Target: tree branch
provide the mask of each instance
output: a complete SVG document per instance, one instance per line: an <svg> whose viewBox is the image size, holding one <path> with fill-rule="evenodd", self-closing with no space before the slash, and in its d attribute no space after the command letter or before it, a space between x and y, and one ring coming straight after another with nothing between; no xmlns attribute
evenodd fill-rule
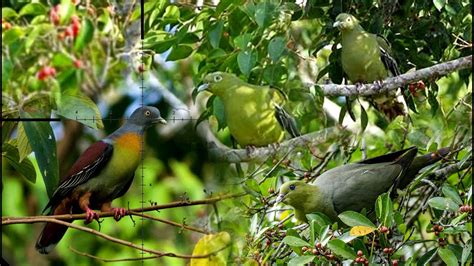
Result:
<svg viewBox="0 0 474 266"><path fill-rule="evenodd" d="M472 67L472 55L450 61L438 64L412 72L409 72L395 77L391 77L384 80L381 87L374 84L364 84L358 87L354 85L324 84L310 84L310 86L317 86L321 87L325 95L332 96L367 96L379 94L398 89L400 87L424 79L437 77L446 75L452 72Z"/></svg>
<svg viewBox="0 0 474 266"><path fill-rule="evenodd" d="M246 194L244 193L240 193L236 194L232 194L226 195L205 199L193 201L179 201L166 204L149 206L150 207L139 208L127 210L126 214L128 215L132 212L138 213L141 212L147 212L156 210L173 208L178 207L192 206L196 205L213 204L216 202L227 199L240 197ZM37 216L15 217L2 217L2 226L6 225L22 223L35 223L31 221L40 222L38 219L49 219L68 220L72 220L85 219L86 215L85 213L83 214L71 214L57 215ZM114 217L114 211L107 212L97 212L100 218L109 217ZM181 223L179 226L182 227Z"/></svg>
<svg viewBox="0 0 474 266"><path fill-rule="evenodd" d="M271 157L288 153L296 148L308 148L322 143L326 143L330 140L340 137L347 131L339 127L332 127L323 130L307 134L282 142L276 146L260 147L252 150L242 149L232 149L225 147L218 147L212 142L208 143L209 147L210 159L215 161L219 161L231 163L255 161L264 161Z"/></svg>
<svg viewBox="0 0 474 266"><path fill-rule="evenodd" d="M206 258L216 253L221 251L222 249L207 254L195 256L189 255L178 254L170 252L164 252L142 247L143 246L136 245L131 242L116 238L103 233L93 229L64 221L52 218L46 217L35 218L29 219L29 223L33 223L46 222L59 224L82 231L92 234L107 240L115 243L133 248L141 251L156 255L157 257L161 257L165 256L185 259L198 258ZM228 246L224 247L227 248Z"/></svg>

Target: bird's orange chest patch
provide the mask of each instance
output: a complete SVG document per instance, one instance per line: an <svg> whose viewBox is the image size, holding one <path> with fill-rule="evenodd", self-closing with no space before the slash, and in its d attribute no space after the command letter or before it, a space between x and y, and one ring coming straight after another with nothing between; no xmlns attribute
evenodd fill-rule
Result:
<svg viewBox="0 0 474 266"><path fill-rule="evenodd" d="M117 145L122 148L123 148L139 153L141 150L142 141L142 137L140 135L133 133L126 133L119 137L115 140L116 144Z"/></svg>

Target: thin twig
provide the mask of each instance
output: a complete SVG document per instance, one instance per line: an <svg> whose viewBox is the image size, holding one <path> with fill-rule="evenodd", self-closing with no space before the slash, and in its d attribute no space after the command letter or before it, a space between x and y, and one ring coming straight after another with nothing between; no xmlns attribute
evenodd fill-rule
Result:
<svg viewBox="0 0 474 266"><path fill-rule="evenodd" d="M178 223L168 220L155 217L141 213L133 211L129 211L128 214L138 216L163 223L181 228L192 231L197 232L204 234L208 234L209 232L206 230L190 226L183 224Z"/></svg>
<svg viewBox="0 0 474 266"><path fill-rule="evenodd" d="M179 201L166 204L150 206L149 207L130 209L132 210L127 210L126 214L128 215L130 211L135 212L144 212L180 207L199 205L210 204L223 200L233 198L240 197L245 195L245 193L237 193L205 199L193 201ZM63 215L35 216L17 217L2 217L2 226L5 225L23 223L30 223L29 220L40 219L49 219L70 220L85 219L87 214L65 214ZM109 217L114 217L114 211L107 212L97 212L100 218Z"/></svg>

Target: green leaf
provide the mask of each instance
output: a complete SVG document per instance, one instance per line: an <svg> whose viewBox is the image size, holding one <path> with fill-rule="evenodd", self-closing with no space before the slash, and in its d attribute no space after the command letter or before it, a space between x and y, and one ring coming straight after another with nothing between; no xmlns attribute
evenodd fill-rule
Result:
<svg viewBox="0 0 474 266"><path fill-rule="evenodd" d="M172 23L173 22L178 21L178 20L180 16L180 11L178 7L173 5L169 5L171 6L167 6L163 15L163 19L166 19L167 21Z"/></svg>
<svg viewBox="0 0 474 266"><path fill-rule="evenodd" d="M53 55L52 62L53 66L62 68L65 67L69 67L73 65L73 61L71 57L68 56L64 53L57 53Z"/></svg>
<svg viewBox="0 0 474 266"><path fill-rule="evenodd" d="M268 45L268 53L270 57L274 62L278 61L285 50L286 46L286 42L285 38L281 37L282 36L278 36L271 39Z"/></svg>
<svg viewBox="0 0 474 266"><path fill-rule="evenodd" d="M187 57L193 52L193 48L191 46L185 45L180 45L173 47L173 48L170 53L166 59L166 61L174 61L182 59Z"/></svg>
<svg viewBox="0 0 474 266"><path fill-rule="evenodd" d="M311 262L315 259L315 256L313 255L302 255L304 256L300 256L292 258L288 263L289 266L298 266L305 265Z"/></svg>
<svg viewBox="0 0 474 266"><path fill-rule="evenodd" d="M458 265L458 261L455 255L450 249L446 248L442 248L438 249L438 254L441 258L446 264L448 266L456 266Z"/></svg>
<svg viewBox="0 0 474 266"><path fill-rule="evenodd" d="M66 90L56 99L57 107L57 114L64 117L77 121L89 127L96 129L103 128L103 125L100 112L96 104L88 97L80 93L73 90Z"/></svg>
<svg viewBox="0 0 474 266"><path fill-rule="evenodd" d="M257 4L255 11L255 20L259 27L263 28L267 28L270 24L274 16L276 7L273 3L264 1L266 2L261 2Z"/></svg>
<svg viewBox="0 0 474 266"><path fill-rule="evenodd" d="M419 258L417 262L417 266L422 266L426 265L433 259L436 254L438 248L434 248L432 249L424 254L424 255Z"/></svg>
<svg viewBox="0 0 474 266"><path fill-rule="evenodd" d="M361 131L364 132L368 124L368 118L365 108L361 105L360 104L361 110Z"/></svg>
<svg viewBox="0 0 474 266"><path fill-rule="evenodd" d="M328 248L332 251L337 255L342 257L346 259L351 259L351 260L356 258L356 254L353 249L341 240L339 239L334 239L328 242Z"/></svg>
<svg viewBox="0 0 474 266"><path fill-rule="evenodd" d="M364 226L376 228L376 226L367 218L363 215L359 213L352 211L347 211L338 215L339 219L341 219L341 221L347 225L352 227L353 226L363 225Z"/></svg>
<svg viewBox="0 0 474 266"><path fill-rule="evenodd" d="M18 129L17 136L17 146L19 154L19 162L22 162L32 151L32 149L29 143L22 123L19 123L18 126L17 131Z"/></svg>
<svg viewBox="0 0 474 266"><path fill-rule="evenodd" d="M347 107L346 106L348 105L343 105L340 110L339 116L338 118L338 122L341 126L343 122L344 121L345 115L347 111Z"/></svg>
<svg viewBox="0 0 474 266"><path fill-rule="evenodd" d="M257 56L256 53L251 50L244 50L246 51L241 51L238 53L237 60L239 68L242 73L247 76L249 75L257 60Z"/></svg>
<svg viewBox="0 0 474 266"><path fill-rule="evenodd" d="M36 181L36 172L32 163L28 158L21 160L19 154L18 150L15 146L10 143L3 143L2 148L2 156L6 158L8 162L12 165L15 170L23 176L30 182L35 183Z"/></svg>
<svg viewBox="0 0 474 266"><path fill-rule="evenodd" d="M30 122L22 122L31 147L35 154L36 159L45 184L48 195L51 197L59 181L58 174L58 161L56 153L56 143L54 134L50 124L42 121L36 122L28 121ZM20 110L20 118L37 118L42 116L38 114L34 115Z"/></svg>
<svg viewBox="0 0 474 266"><path fill-rule="evenodd" d="M22 7L19 13L20 16L29 15L40 15L45 14L47 10L46 7L39 3L29 3ZM2 10L2 15L3 13L3 8Z"/></svg>
<svg viewBox="0 0 474 266"><path fill-rule="evenodd" d="M434 197L428 200L428 204L433 208L441 210L448 210L454 212L455 212L458 210L458 206L454 201L449 198L439 197Z"/></svg>
<svg viewBox="0 0 474 266"><path fill-rule="evenodd" d="M84 19L82 23L82 25L78 35L74 43L74 50L77 52L81 51L93 38L94 32L94 26L91 20L89 19Z"/></svg>
<svg viewBox="0 0 474 266"><path fill-rule="evenodd" d="M384 193L377 198L376 205L376 213L377 217L383 225L388 226L386 227L391 227L392 223L393 211L393 204L388 193Z"/></svg>
<svg viewBox="0 0 474 266"><path fill-rule="evenodd" d="M60 24L62 24L63 25L68 23L75 10L75 6L72 2L71 0L61 0L61 3L59 7Z"/></svg>
<svg viewBox="0 0 474 266"><path fill-rule="evenodd" d="M470 240L468 244L464 246L462 253L461 260L461 265L465 265L465 264L472 255L472 244Z"/></svg>
<svg viewBox="0 0 474 266"><path fill-rule="evenodd" d="M433 0L433 3L438 10L439 11L441 11L446 4L447 2L447 0Z"/></svg>
<svg viewBox="0 0 474 266"><path fill-rule="evenodd" d="M454 202L459 205L462 205L463 203L456 189L450 185L445 183L442 187L442 192L445 196L449 198Z"/></svg>
<svg viewBox="0 0 474 266"><path fill-rule="evenodd" d="M222 35L224 24L225 23L221 20L210 26L208 34L209 38L209 41L212 47L215 49L219 48L219 46Z"/></svg>
<svg viewBox="0 0 474 266"><path fill-rule="evenodd" d="M6 85L10 80L13 68L12 62L4 56L2 56L2 88L6 89Z"/></svg>
<svg viewBox="0 0 474 266"><path fill-rule="evenodd" d="M4 33L2 37L2 45L9 45L21 38L23 37L25 33L22 28L14 26L9 30Z"/></svg>
<svg viewBox="0 0 474 266"><path fill-rule="evenodd" d="M300 238L292 236L286 236L282 241L286 244L293 247L294 246L298 247L309 246L307 247L311 246L309 243L304 240L303 240Z"/></svg>
<svg viewBox="0 0 474 266"><path fill-rule="evenodd" d="M245 50L250 47L249 44L250 44L252 39L252 35L248 33L246 33L236 37L234 40L234 45L242 50Z"/></svg>
<svg viewBox="0 0 474 266"><path fill-rule="evenodd" d="M2 19L6 19L12 17L16 17L18 16L17 12L13 9L8 7L4 7L3 9L2 7Z"/></svg>

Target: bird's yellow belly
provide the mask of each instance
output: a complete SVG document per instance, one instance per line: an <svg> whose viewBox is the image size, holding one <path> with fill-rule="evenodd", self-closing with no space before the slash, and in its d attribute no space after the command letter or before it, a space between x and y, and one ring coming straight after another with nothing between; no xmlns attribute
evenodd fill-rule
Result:
<svg viewBox="0 0 474 266"><path fill-rule="evenodd" d="M342 60L343 71L346 73L350 81L354 83L359 82L366 83L384 79L388 75L380 58L379 48L377 43L367 45L363 40L358 40L354 43L343 45L341 55L346 60Z"/></svg>
<svg viewBox="0 0 474 266"><path fill-rule="evenodd" d="M119 139L114 147L112 156L110 160L98 176L92 178L78 188L80 191L87 192L92 192L92 198L98 202L110 201L117 197L117 195L133 178L136 170L140 162L141 156L140 158L141 141L139 137L131 136L124 136L120 141ZM123 143L127 141L127 145Z"/></svg>
<svg viewBox="0 0 474 266"><path fill-rule="evenodd" d="M225 113L229 130L232 135L241 146L246 146L250 145L257 146L264 146L272 143L279 142L284 138L284 132L275 117L275 113L274 108L270 107L268 103L262 105L258 105L255 103L255 99L248 99L238 103L241 106L235 106L231 103L225 106ZM239 112L235 112L235 110L240 110Z"/></svg>

